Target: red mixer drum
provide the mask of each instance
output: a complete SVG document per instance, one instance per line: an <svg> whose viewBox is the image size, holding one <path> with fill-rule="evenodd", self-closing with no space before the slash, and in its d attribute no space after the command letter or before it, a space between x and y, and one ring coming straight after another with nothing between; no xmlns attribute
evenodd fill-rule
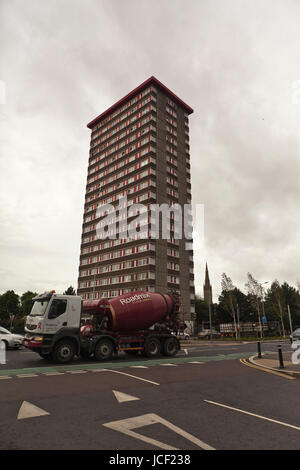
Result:
<svg viewBox="0 0 300 470"><path fill-rule="evenodd" d="M172 298L166 294L137 291L135 292L131 292L108 301L110 308L109 322L108 329L111 331L134 331L146 329L163 319L166 315L171 314L174 306Z"/></svg>

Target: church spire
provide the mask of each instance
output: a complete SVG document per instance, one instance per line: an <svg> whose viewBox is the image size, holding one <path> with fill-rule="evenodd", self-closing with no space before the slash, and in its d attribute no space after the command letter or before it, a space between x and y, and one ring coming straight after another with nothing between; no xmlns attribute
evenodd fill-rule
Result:
<svg viewBox="0 0 300 470"><path fill-rule="evenodd" d="M204 301L209 305L213 304L212 293L212 287L210 283L208 267L207 263L206 262L205 280L204 287L203 285L204 295Z"/></svg>

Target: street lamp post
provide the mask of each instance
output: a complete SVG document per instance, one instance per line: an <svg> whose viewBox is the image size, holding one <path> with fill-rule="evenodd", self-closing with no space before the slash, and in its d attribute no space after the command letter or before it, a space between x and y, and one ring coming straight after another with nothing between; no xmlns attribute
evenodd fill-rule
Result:
<svg viewBox="0 0 300 470"><path fill-rule="evenodd" d="M265 310L264 306L265 298L265 292L263 287L262 286L269 283L271 281L266 281L260 284L262 289L262 308L263 318L263 322L264 322L266 317L265 316ZM261 334L261 338L263 335L263 328L261 322L260 323ZM260 318L259 320L260 321Z"/></svg>

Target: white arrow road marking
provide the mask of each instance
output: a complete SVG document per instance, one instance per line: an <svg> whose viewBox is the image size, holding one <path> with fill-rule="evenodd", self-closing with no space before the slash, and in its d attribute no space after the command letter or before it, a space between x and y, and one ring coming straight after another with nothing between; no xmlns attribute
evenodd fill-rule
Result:
<svg viewBox="0 0 300 470"><path fill-rule="evenodd" d="M47 415L51 414L42 409L24 400L20 408L17 418L18 420L36 417L41 416Z"/></svg>
<svg viewBox="0 0 300 470"><path fill-rule="evenodd" d="M219 406L225 408L239 412L245 414L258 418L268 421L294 429L300 431L300 427L299 427L286 423L280 421L265 417L261 415L256 414L246 411L236 408L232 407L219 403L207 400L204 400L205 402Z"/></svg>
<svg viewBox="0 0 300 470"><path fill-rule="evenodd" d="M191 442L195 444L199 447L205 450L215 450L215 449L202 441L166 420L155 414L152 413L132 418L115 421L103 424L106 427L122 433L131 437L135 438L162 449L169 450L180 450L167 444L156 440L135 432L131 430L137 428L149 425L158 423L165 426L174 432L180 435Z"/></svg>
<svg viewBox="0 0 300 470"><path fill-rule="evenodd" d="M141 399L124 393L113 390L113 392L118 402L121 403L131 401L139 400Z"/></svg>

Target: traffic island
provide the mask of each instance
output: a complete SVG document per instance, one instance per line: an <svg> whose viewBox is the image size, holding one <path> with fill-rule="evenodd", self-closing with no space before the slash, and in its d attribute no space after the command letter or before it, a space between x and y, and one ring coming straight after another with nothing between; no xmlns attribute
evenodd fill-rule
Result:
<svg viewBox="0 0 300 470"><path fill-rule="evenodd" d="M278 353L268 353L266 354L262 353L262 357L260 359L257 355L249 358L249 363L262 368L272 370L278 372L300 379L300 364L294 364L292 361L292 351L290 352L282 352L282 361Z"/></svg>

